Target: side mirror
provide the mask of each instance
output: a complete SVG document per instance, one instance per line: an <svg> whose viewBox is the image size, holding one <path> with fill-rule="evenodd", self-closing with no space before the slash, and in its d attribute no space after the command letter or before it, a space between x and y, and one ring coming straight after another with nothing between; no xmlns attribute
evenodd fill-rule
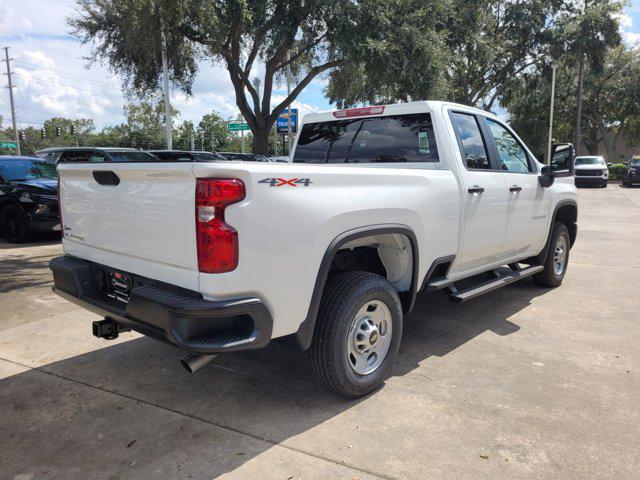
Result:
<svg viewBox="0 0 640 480"><path fill-rule="evenodd" d="M539 183L542 188L547 188L553 185L554 181L554 175L551 166L547 165L543 165L541 169L541 174L539 177Z"/></svg>
<svg viewBox="0 0 640 480"><path fill-rule="evenodd" d="M551 161L550 166L554 178L574 176L574 170L575 150L572 144L567 143L565 144L555 144L552 146L551 157Z"/></svg>

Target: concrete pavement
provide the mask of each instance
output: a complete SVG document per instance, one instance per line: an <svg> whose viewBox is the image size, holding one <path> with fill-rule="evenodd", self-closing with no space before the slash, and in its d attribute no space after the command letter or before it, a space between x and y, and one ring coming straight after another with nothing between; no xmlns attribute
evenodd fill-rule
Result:
<svg viewBox="0 0 640 480"><path fill-rule="evenodd" d="M494 479L499 478L635 478L640 468L640 348L640 254L640 189L624 189L612 184L606 189L582 189L579 235L562 288L546 290L526 280L462 305L451 304L442 293L420 296L415 311L406 320L403 344L392 376L381 390L359 401L344 401L319 388L306 370L304 355L276 344L261 351L224 355L191 377L179 366L180 351L130 332L112 343L93 338L90 331L91 314L50 294L47 260L61 251L54 241L24 246L0 245L0 435L1 478L265 478L269 479L392 478Z"/></svg>

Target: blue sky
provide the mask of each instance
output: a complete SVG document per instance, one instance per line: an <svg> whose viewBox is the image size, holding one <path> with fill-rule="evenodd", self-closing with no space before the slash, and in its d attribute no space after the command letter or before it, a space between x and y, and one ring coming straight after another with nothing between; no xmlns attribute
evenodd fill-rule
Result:
<svg viewBox="0 0 640 480"><path fill-rule="evenodd" d="M82 45L70 35L65 20L74 10L75 0L3 0L0 4L0 47L9 46L13 63L17 116L20 127L31 125L37 127L50 116L64 116L72 118L93 118L99 128L123 122L122 107L125 102L121 89L120 79L111 73L105 65L95 64L89 65L85 58L90 54L90 47ZM214 110L229 118L237 115L233 90L225 70L207 63L202 63L194 85L192 98L177 92L172 93L172 103L181 113L180 121L189 120L198 121L204 114ZM332 108L324 95L325 78L317 78L302 93L294 104L304 114L309 112L326 110ZM623 38L629 45L640 44L640 0L634 0L629 3L620 19ZM0 92L0 111L6 127L10 122L10 110L7 90L3 88ZM284 99L285 90L274 90L274 103ZM6 77L2 75L0 82L6 82ZM259 65L255 73L261 74Z"/></svg>

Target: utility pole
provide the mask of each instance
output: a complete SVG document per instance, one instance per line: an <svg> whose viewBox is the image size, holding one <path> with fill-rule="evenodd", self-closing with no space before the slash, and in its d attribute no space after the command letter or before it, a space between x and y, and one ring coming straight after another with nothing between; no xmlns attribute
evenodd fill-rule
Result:
<svg viewBox="0 0 640 480"><path fill-rule="evenodd" d="M169 94L168 62L166 47L166 38L164 28L164 23L161 19L161 40L162 44L161 48L162 56L163 78L164 101L165 105L166 127L166 141L168 150L172 150L172 127L171 108Z"/></svg>
<svg viewBox="0 0 640 480"><path fill-rule="evenodd" d="M552 135L553 131L554 105L555 90L556 70L556 65L554 62L552 65L552 75L551 90L550 111L549 130L548 139L547 160L546 164L550 165L551 163Z"/></svg>
<svg viewBox="0 0 640 480"><path fill-rule="evenodd" d="M14 134L14 138L16 145L16 153L19 157L21 154L19 136L17 126L15 104L13 94L12 73L11 74L9 51L9 47L4 47L7 71L9 93L12 119L12 123Z"/></svg>
<svg viewBox="0 0 640 480"><path fill-rule="evenodd" d="M288 148L287 155L291 156L291 145L292 141L291 136L292 132L291 119L291 103L289 103L288 108L288 133L287 137L288 143ZM287 91L287 97L291 96L290 95L291 73L290 63L287 63L286 73ZM290 52L287 52L287 62L291 61L290 60Z"/></svg>
<svg viewBox="0 0 640 480"><path fill-rule="evenodd" d="M191 133L190 136L190 151L195 151L195 141L193 133Z"/></svg>
<svg viewBox="0 0 640 480"><path fill-rule="evenodd" d="M585 52L580 52L579 72L578 81L575 126L575 153L577 157L580 153L582 140L581 124L582 118L583 88L584 90L585 62ZM584 13L586 16L587 8L587 0L584 0Z"/></svg>

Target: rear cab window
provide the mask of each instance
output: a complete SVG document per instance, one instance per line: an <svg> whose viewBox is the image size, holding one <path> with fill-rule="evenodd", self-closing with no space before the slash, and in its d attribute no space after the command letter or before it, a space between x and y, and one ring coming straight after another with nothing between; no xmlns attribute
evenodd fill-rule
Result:
<svg viewBox="0 0 640 480"><path fill-rule="evenodd" d="M430 113L391 115L377 117L355 118L309 123L303 124L293 158L293 163L332 164L355 163L397 163L438 162L439 158Z"/></svg>

